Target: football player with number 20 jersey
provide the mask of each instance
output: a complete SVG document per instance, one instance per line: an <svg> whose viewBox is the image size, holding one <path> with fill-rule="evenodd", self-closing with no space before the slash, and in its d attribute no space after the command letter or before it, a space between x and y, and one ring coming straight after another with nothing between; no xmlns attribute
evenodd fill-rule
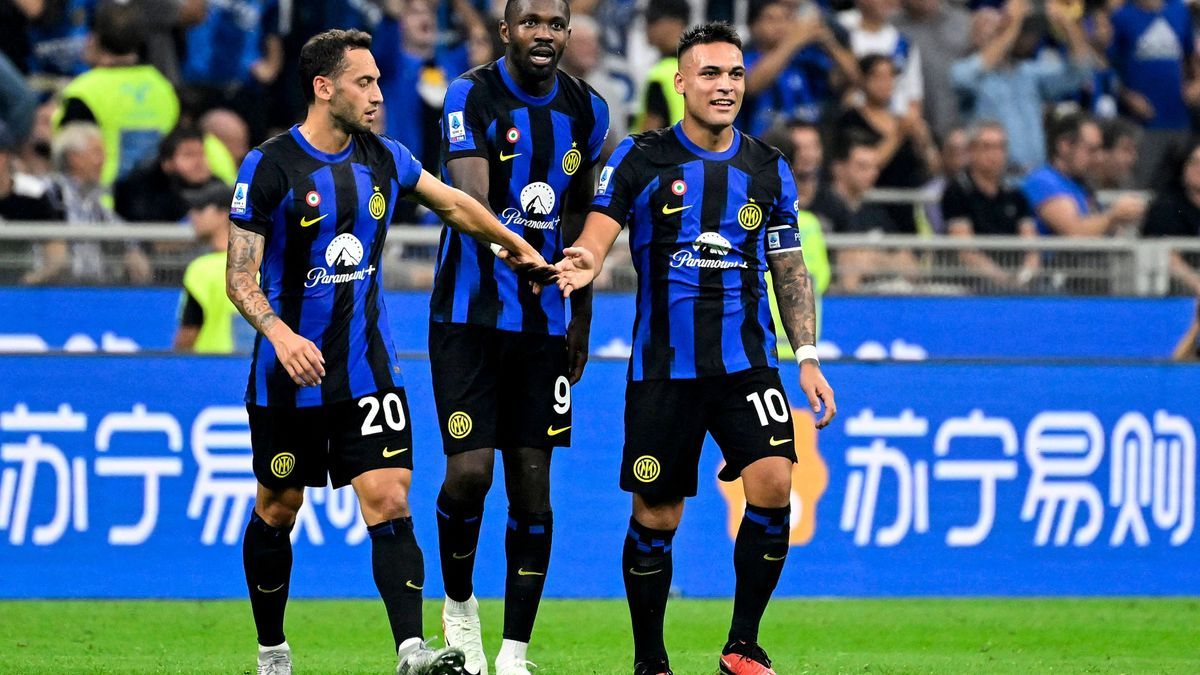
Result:
<svg viewBox="0 0 1200 675"><path fill-rule="evenodd" d="M412 475L413 453L409 409L382 296L380 267L386 234L397 199L410 197L429 207L453 228L495 246L507 265L545 279L554 272L531 246L506 228L472 198L429 175L403 145L369 130L382 102L370 36L359 31L330 30L312 37L300 51L300 73L309 107L305 121L254 149L243 162L234 191L227 270L227 293L246 319L258 330L246 395L257 489L254 511L244 534L243 560L259 644L258 673L290 674L292 657L282 629L292 562L290 535L307 486L354 486L371 541L374 578L388 613L402 675L460 673L465 657L460 649L428 650L422 641L421 602L424 573L422 554L414 537L407 497Z"/></svg>
<svg viewBox="0 0 1200 675"><path fill-rule="evenodd" d="M619 145L603 169L584 231L558 264L558 284L568 296L591 283L621 229L628 226L630 249L639 280L625 413L625 443L619 484L635 496L621 563L633 626L636 675L671 673L663 638L663 619L672 576L672 540L681 518L684 498L696 495L698 460L705 435L710 432L725 457L720 480L742 479L748 504L734 546L735 597L731 630L719 660L719 671L728 675L773 675L769 658L758 642L759 623L781 573L788 550L792 463L796 460L792 415L779 375L765 272L770 270L783 324L800 362L800 386L809 402L821 428L831 421L837 406L816 358L814 305L811 281L804 264L797 221L797 194L789 166L779 151L731 127L743 99L745 71L739 37L727 24L711 23L692 28L680 39L675 87L685 100L685 118L673 127L630 136Z"/></svg>

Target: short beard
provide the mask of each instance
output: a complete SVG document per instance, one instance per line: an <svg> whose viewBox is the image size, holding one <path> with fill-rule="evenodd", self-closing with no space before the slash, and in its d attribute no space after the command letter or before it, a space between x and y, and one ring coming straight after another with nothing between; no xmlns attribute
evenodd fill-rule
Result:
<svg viewBox="0 0 1200 675"><path fill-rule="evenodd" d="M331 117L334 124L337 128L349 135L367 133L371 131L370 126L357 121L353 114L335 107L331 109Z"/></svg>

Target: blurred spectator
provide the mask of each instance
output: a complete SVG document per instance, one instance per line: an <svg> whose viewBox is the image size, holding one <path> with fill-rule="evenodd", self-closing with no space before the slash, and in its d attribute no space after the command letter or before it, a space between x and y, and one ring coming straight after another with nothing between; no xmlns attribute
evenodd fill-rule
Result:
<svg viewBox="0 0 1200 675"><path fill-rule="evenodd" d="M1102 135L1098 124L1087 115L1075 113L1051 122L1047 131L1049 162L1025 178L1022 189L1037 218L1038 232L1044 235L1077 236L1101 236L1111 233L1116 226L1139 223L1145 210L1145 202L1139 197L1130 194L1118 197L1107 210L1100 209L1086 183L1102 150Z"/></svg>
<svg viewBox="0 0 1200 675"><path fill-rule="evenodd" d="M178 84L182 81L180 59L184 52L184 30L206 20L206 0L100 0L101 6L108 3L126 5L141 13L146 22L143 53L147 62L153 65L173 84ZM236 55L230 54L231 59Z"/></svg>
<svg viewBox="0 0 1200 675"><path fill-rule="evenodd" d="M1169 179L1163 185L1148 209L1144 229L1145 237L1180 237L1193 238L1200 237L1200 138L1194 138L1177 152L1171 163L1172 169ZM1200 274L1178 251L1171 251L1170 268L1172 277L1192 294L1200 298Z"/></svg>
<svg viewBox="0 0 1200 675"><path fill-rule="evenodd" d="M272 0L223 0L208 3L206 18L188 31L186 57L183 66L183 78L186 83L187 96L197 99L199 111L219 107L232 109L251 127L257 139L266 134L267 107L264 100L267 89L278 75L282 65L282 53L278 42L267 43L262 36L262 17L266 7Z"/></svg>
<svg viewBox="0 0 1200 675"><path fill-rule="evenodd" d="M634 125L636 132L662 128L679 122L683 116L684 104L683 97L674 89L674 78L678 68L676 53L679 40L690 21L690 6L686 0L650 0L645 10L646 36L652 47L658 51L660 60L648 71L641 99L640 113Z"/></svg>
<svg viewBox="0 0 1200 675"><path fill-rule="evenodd" d="M967 120L996 120L1004 126L1009 140L1009 159L1012 173L1023 174L1044 163L1046 143L1043 128L1043 103L1061 98L1078 91L1088 83L1091 52L1078 22L1061 13L1050 13L1047 18L1062 29L1070 48L1070 60L1036 60L1037 47L1045 35L1045 25L1040 18L1032 17L1029 0L1007 0L1002 12L989 8L978 9L973 18L971 34L977 53L952 65L951 75L954 86L967 102Z"/></svg>
<svg viewBox="0 0 1200 675"><path fill-rule="evenodd" d="M862 95L860 104L843 112L837 120L838 136L853 132L872 140L878 152L877 159L881 166L877 182L879 187L900 188L916 188L922 186L938 168L940 161L931 133L918 108L910 108L905 115L898 115L888 106L893 94L895 81L895 68L892 60L884 55L875 54L864 57L859 63L862 74ZM891 219L900 232L912 234L918 232L914 205L900 204L887 207Z"/></svg>
<svg viewBox="0 0 1200 675"><path fill-rule="evenodd" d="M0 221L54 221L61 220L62 215L49 197L46 182L17 170L13 151L16 146L15 139L0 131ZM20 276L5 269L0 269L0 283L10 284L19 281ZM4 254L24 255L24 251L18 254L10 245L0 243Z"/></svg>
<svg viewBox="0 0 1200 675"><path fill-rule="evenodd" d="M780 120L799 119L813 123L820 118L826 104L834 99L832 78L842 83L855 83L859 77L857 63L847 47L848 37L843 29L828 22L812 2L805 2L803 16L798 15L793 4L780 0L767 0L751 5L750 18L751 43L743 55L746 67L745 96L740 127L749 134L760 135Z"/></svg>
<svg viewBox="0 0 1200 675"><path fill-rule="evenodd" d="M837 145L833 165L833 189L851 211L850 232L877 234L892 234L899 232L885 209L875 204L864 204L864 197L874 186L879 173L879 151L873 139L853 131L844 135ZM908 249L892 250L875 247L862 249L843 249L837 256L840 285L845 292L858 292L869 278L899 274L911 279L916 277L916 259Z"/></svg>
<svg viewBox="0 0 1200 675"><path fill-rule="evenodd" d="M1036 237L1036 229L1028 202L1020 191L1005 185L1007 139L1003 126L996 122L979 122L968 133L968 164L966 170L949 181L941 200L942 214L946 220L948 235L967 238L979 235ZM1032 251L1026 254L1021 269L1010 271L1001 266L1005 259L1012 260L1012 254L984 254L977 250L964 250L959 251L959 258L963 265L1000 288L1019 288L1025 286L1033 277L1038 265L1038 254Z"/></svg>
<svg viewBox="0 0 1200 675"><path fill-rule="evenodd" d="M941 171L934 175L930 181L923 188L935 194L943 194L948 184L959 176L966 168L968 160L968 141L966 129L960 127L954 127L946 134L940 150ZM939 234L946 234L946 226L941 202L931 202L923 205L917 215L924 218L928 231ZM922 227L918 222L918 229Z"/></svg>
<svg viewBox="0 0 1200 675"><path fill-rule="evenodd" d="M27 85L24 77L4 55L0 53L0 132L14 139L24 139L28 134L34 121L37 98Z"/></svg>
<svg viewBox="0 0 1200 675"><path fill-rule="evenodd" d="M425 167L438 166L440 146L435 142L425 142L439 137L439 121L442 103L450 81L462 73L456 69L466 64L464 59L440 59L437 50L437 30L435 4L425 0L408 0L402 3L389 3L389 13L374 33L376 39L372 46L380 72L380 85L384 100L385 133L404 144Z"/></svg>
<svg viewBox="0 0 1200 675"><path fill-rule="evenodd" d="M250 133L248 125L240 116L230 110L217 108L206 113L199 119L199 127L204 135L205 153L214 174L227 184L233 184L238 166L249 151ZM216 166L216 158L221 158L228 163L228 167L232 167L232 175Z"/></svg>
<svg viewBox="0 0 1200 675"><path fill-rule="evenodd" d="M1122 118L1115 118L1102 122L1103 149L1097 165L1094 188L1102 190L1132 189L1133 185L1133 171L1138 159L1141 136L1141 128Z"/></svg>
<svg viewBox="0 0 1200 675"><path fill-rule="evenodd" d="M28 73L31 50L29 31L31 23L40 17L44 9L44 0L0 0L0 54L6 57L21 73Z"/></svg>
<svg viewBox="0 0 1200 675"><path fill-rule="evenodd" d="M764 136L764 140L781 150L789 161L796 184L798 210L809 211L816 216L823 232L847 232L852 230L852 215L847 205L823 179L824 163L824 153L820 132L817 126L807 122L796 120L781 128L774 129Z"/></svg>
<svg viewBox="0 0 1200 675"><path fill-rule="evenodd" d="M52 98L47 98L45 102L40 103L34 112L33 126L17 154L19 164L24 172L37 176L46 176L51 172L52 168L50 164L51 146L51 140L53 136L53 128L52 119L58 108L58 101Z"/></svg>
<svg viewBox="0 0 1200 675"><path fill-rule="evenodd" d="M188 193L221 181L212 175L204 152L203 135L199 130L191 127L178 127L162 140L156 160L140 166L116 184L114 191L115 211L124 219L131 222L180 222L188 213Z"/></svg>
<svg viewBox="0 0 1200 675"><path fill-rule="evenodd" d="M144 21L139 6L109 1L98 6L92 36L92 61L95 67L71 81L62 92L63 102L54 120L55 128L74 121L86 121L96 123L104 136L106 161L101 184L111 185L140 162L152 157L162 136L175 126L179 116L179 101L171 84L154 66L139 64L138 55L145 32Z"/></svg>
<svg viewBox="0 0 1200 675"><path fill-rule="evenodd" d="M173 350L183 352L212 353L232 353L236 344L234 338L235 323L240 320L237 310L227 297L225 275L229 230L228 213L234 191L226 185L213 185L196 192L189 201L188 219L205 252L188 264L184 275L179 314L179 325L173 341Z"/></svg>
<svg viewBox="0 0 1200 675"><path fill-rule="evenodd" d="M1138 164L1133 173L1138 187L1146 186L1170 149L1186 140L1190 126L1189 105L1200 105L1200 85L1191 20L1183 0L1129 0L1112 14L1112 42L1107 53L1121 83L1119 98L1123 109L1145 126L1146 132L1141 145Z"/></svg>
<svg viewBox="0 0 1200 675"><path fill-rule="evenodd" d="M87 70L88 66L85 56L89 31L96 0L46 0L41 16L28 27L32 50L30 57L29 69L31 73L44 75L74 77Z"/></svg>
<svg viewBox="0 0 1200 675"><path fill-rule="evenodd" d="M891 99L891 108L896 114L905 115L913 111L920 113L924 96L924 82L922 72L922 56L919 50L890 20L894 7L893 0L855 0L855 9L838 13L838 21L849 33L851 51L859 59L872 55L882 55L892 62L898 80Z"/></svg>
<svg viewBox="0 0 1200 675"><path fill-rule="evenodd" d="M55 172L51 177L51 197L69 225L92 226L118 222L118 218L106 204L107 189L99 182L105 159L102 134L95 125L83 122L74 122L64 126L54 138L52 146L52 161ZM84 240L47 242L35 251L35 268L23 280L29 284L56 283L94 284L121 281L143 284L150 281L150 263L138 246ZM123 259L123 270L119 272L111 268L108 260L118 257Z"/></svg>
<svg viewBox="0 0 1200 675"><path fill-rule="evenodd" d="M633 100L633 93L629 79L618 72L601 48L599 24L591 17L586 15L572 15L571 20L571 35L560 63L562 70L585 81L603 97L608 105L610 113L609 133L605 143L606 148L601 158L601 162L629 132L630 107Z"/></svg>
<svg viewBox="0 0 1200 675"><path fill-rule="evenodd" d="M900 0L903 11L896 21L896 27L919 50L924 88L923 107L924 115L935 135L942 138L954 127L960 124L960 106L951 84L950 68L955 61L968 55L971 50L969 13L960 6L948 4L945 0Z"/></svg>

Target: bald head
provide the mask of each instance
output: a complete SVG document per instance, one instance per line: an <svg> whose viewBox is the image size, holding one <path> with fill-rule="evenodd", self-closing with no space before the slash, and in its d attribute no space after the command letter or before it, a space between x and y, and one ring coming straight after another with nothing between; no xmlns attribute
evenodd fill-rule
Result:
<svg viewBox="0 0 1200 675"><path fill-rule="evenodd" d="M248 127L241 117L228 109L213 109L200 118L200 126L202 131L207 134L211 134L220 140L233 157L235 163L239 165L249 150L249 132Z"/></svg>

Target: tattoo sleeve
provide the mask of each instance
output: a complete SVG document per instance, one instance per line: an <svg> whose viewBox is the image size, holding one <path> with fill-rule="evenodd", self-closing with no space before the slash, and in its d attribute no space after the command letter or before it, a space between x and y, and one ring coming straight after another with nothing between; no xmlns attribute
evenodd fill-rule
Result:
<svg viewBox="0 0 1200 675"><path fill-rule="evenodd" d="M815 304L812 280L807 270L801 250L797 249L768 256L768 264L772 274L774 290L782 323L793 348L816 343L816 325Z"/></svg>
<svg viewBox="0 0 1200 675"><path fill-rule="evenodd" d="M227 295L235 306L251 325L264 335L280 319L271 307L257 280L266 239L262 235L249 231L231 223L227 257L226 284Z"/></svg>

